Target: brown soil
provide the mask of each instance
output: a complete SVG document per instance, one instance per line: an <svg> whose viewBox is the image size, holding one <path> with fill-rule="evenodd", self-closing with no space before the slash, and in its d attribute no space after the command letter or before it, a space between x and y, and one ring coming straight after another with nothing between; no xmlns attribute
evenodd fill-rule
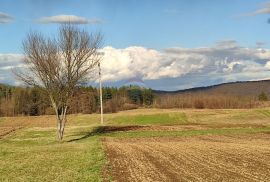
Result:
<svg viewBox="0 0 270 182"><path fill-rule="evenodd" d="M43 127L54 126L55 121L52 119L54 119L53 116L34 116L32 117L26 116L24 117L5 117L0 123L0 138L2 138L10 134L14 133L18 130L27 127Z"/></svg>
<svg viewBox="0 0 270 182"><path fill-rule="evenodd" d="M15 132L16 129L12 127L0 127L0 139L5 136L13 132Z"/></svg>
<svg viewBox="0 0 270 182"><path fill-rule="evenodd" d="M21 117L8 117L4 118L4 121L0 122L0 127L18 127L16 126L25 127L52 127L56 125L55 117L53 116L23 116Z"/></svg>
<svg viewBox="0 0 270 182"><path fill-rule="evenodd" d="M106 151L109 162L108 166L110 174L115 181L125 182L130 181L220 181L270 181L270 134L254 134L252 135L230 136L208 136L159 138L128 138L130 139L104 138L103 141L104 147Z"/></svg>
<svg viewBox="0 0 270 182"><path fill-rule="evenodd" d="M56 120L54 115L46 115L44 116L31 116L5 117L4 116L3 121L0 122L0 138L4 138L3 137L12 133L14 133L19 129L25 128L28 127L40 127L44 128L51 127L55 127L56 125ZM74 122L73 119L74 118L73 116L69 116L70 122L66 123L69 124L72 122Z"/></svg>

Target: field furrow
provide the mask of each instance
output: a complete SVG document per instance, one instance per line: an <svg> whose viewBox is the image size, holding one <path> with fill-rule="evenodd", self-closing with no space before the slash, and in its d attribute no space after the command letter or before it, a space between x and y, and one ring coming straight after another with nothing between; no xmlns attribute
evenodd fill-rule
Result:
<svg viewBox="0 0 270 182"><path fill-rule="evenodd" d="M103 141L111 168L112 178L117 181L270 181L270 165L268 161L270 160L270 134L254 134L250 140L246 140L250 135L234 136L213 136L175 137L171 137L139 138L105 138Z"/></svg>

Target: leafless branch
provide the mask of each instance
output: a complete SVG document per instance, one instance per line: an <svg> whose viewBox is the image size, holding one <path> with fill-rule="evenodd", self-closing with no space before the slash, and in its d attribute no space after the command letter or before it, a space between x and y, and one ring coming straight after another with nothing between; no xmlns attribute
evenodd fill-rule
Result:
<svg viewBox="0 0 270 182"><path fill-rule="evenodd" d="M25 56L24 62L25 68L22 70L15 72L17 78L28 85L37 86L43 89L48 95L55 110L57 117L59 128L59 139L61 140L63 136L63 132L66 118L66 111L68 107L68 100L72 95L77 86L86 82L89 78L90 74L101 59L101 57L98 51L101 47L102 43L102 33L90 34L85 30L81 30L76 26L69 24L60 26L58 36L54 38L46 37L39 33L34 32L30 32L27 37L23 42L23 48Z"/></svg>

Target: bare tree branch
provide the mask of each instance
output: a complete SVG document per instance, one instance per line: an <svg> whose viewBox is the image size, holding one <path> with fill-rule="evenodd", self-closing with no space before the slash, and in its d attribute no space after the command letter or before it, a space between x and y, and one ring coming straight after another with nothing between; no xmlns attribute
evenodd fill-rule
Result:
<svg viewBox="0 0 270 182"><path fill-rule="evenodd" d="M23 61L25 65L25 69L15 71L17 78L28 85L35 86L43 89L47 93L56 114L58 126L58 139L62 141L66 119L66 114L68 107L68 102L74 91L78 86L84 83L89 79L89 75L97 65L101 58L98 52L102 44L102 36L100 33L90 34L86 31L82 30L75 26L70 24L60 26L58 36L54 38L46 37L39 33L34 32L30 32L27 37L23 42L23 47L25 58Z"/></svg>

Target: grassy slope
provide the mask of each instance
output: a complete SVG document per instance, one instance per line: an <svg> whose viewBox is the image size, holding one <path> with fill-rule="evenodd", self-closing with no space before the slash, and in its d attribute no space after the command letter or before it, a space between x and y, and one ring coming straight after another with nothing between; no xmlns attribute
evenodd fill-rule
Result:
<svg viewBox="0 0 270 182"><path fill-rule="evenodd" d="M95 114L91 115L82 115L72 116L66 130L65 141L61 143L56 142L53 117L47 116L37 117L32 119L28 118L28 123L25 128L19 130L0 140L0 181L101 181L102 166L106 163L106 158L99 141L101 137L107 136L112 137L144 137L167 136L187 136L213 134L215 135L266 132L270 132L270 113L268 109L258 110L173 110L142 109L105 115L105 121L107 125L166 125L201 124L213 127L205 130L172 131L136 131L118 132L103 134L98 134L91 137L87 136L92 129L98 126L99 116ZM26 122L25 118L1 118L0 127L18 125L21 121ZM67 142L74 139L79 139L71 142ZM43 125L39 122L44 120Z"/></svg>

